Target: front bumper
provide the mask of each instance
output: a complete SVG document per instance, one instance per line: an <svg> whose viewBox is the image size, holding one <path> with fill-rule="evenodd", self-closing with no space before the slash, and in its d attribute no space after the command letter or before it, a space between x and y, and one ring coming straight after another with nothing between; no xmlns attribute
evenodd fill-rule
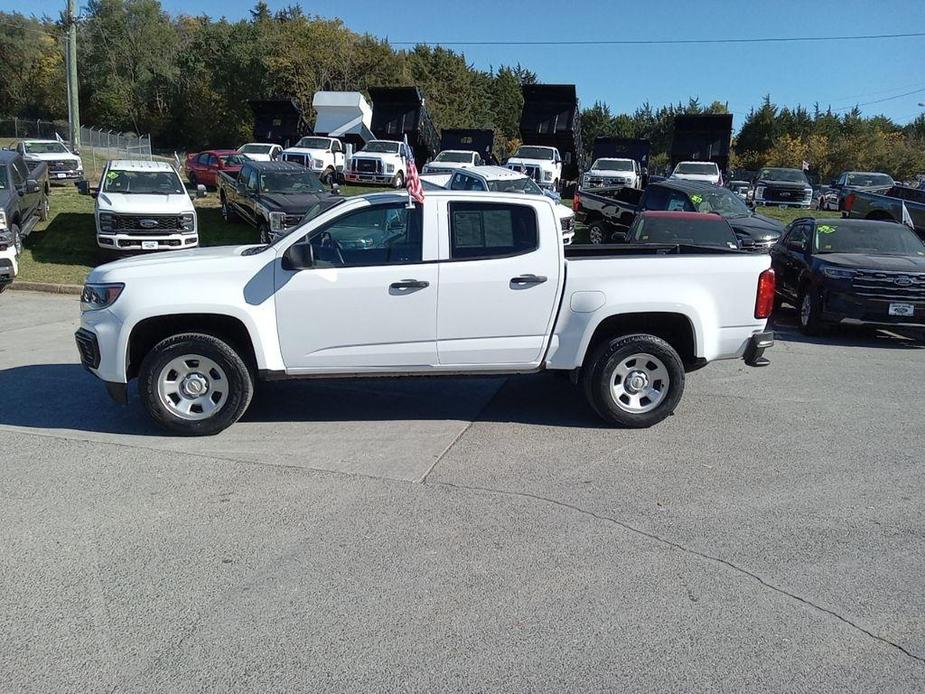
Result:
<svg viewBox="0 0 925 694"><path fill-rule="evenodd" d="M346 182L363 183L386 184L391 184L395 178L395 174L389 174L367 173L349 171L344 174Z"/></svg>
<svg viewBox="0 0 925 694"><path fill-rule="evenodd" d="M754 203L759 206L764 206L784 208L794 207L792 208L810 209L812 205L812 199L804 199L787 201L775 200L770 200L763 197L754 197Z"/></svg>
<svg viewBox="0 0 925 694"><path fill-rule="evenodd" d="M190 233L186 234L174 233L159 235L123 233L107 234L97 233L97 243L100 248L121 251L152 251L175 250L198 247L199 242L198 233Z"/></svg>
<svg viewBox="0 0 925 694"><path fill-rule="evenodd" d="M53 171L49 170L48 177L50 183L74 181L81 180L84 178L84 174L83 170L59 170Z"/></svg>
<svg viewBox="0 0 925 694"><path fill-rule="evenodd" d="M126 362L127 340L127 336L123 337L123 324L120 318L109 309L95 310L81 313L81 324L75 335L78 353L82 366L105 383L112 396L112 390L109 384L121 384L124 388L127 382Z"/></svg>
<svg viewBox="0 0 925 694"><path fill-rule="evenodd" d="M920 328L925 327L925 301L910 299L884 299L859 296L852 292L828 289L823 291L822 319L827 322L851 325L863 325L885 327L905 327ZM913 314L909 316L889 315L890 304L904 304L913 306Z"/></svg>

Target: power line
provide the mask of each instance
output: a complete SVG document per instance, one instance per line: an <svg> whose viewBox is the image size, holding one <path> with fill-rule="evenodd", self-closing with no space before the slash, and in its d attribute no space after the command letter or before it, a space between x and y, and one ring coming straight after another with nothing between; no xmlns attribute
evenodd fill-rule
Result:
<svg viewBox="0 0 925 694"><path fill-rule="evenodd" d="M402 46L424 45L429 46L617 46L662 45L700 45L774 43L797 42L821 42L913 38L925 37L925 32L912 32L910 33L855 35L845 36L808 36L786 37L695 39L662 39L616 40L514 41L507 40L503 41L388 41L391 45Z"/></svg>
<svg viewBox="0 0 925 694"><path fill-rule="evenodd" d="M833 109L833 113L836 112L849 111L857 107L868 106L905 97L920 93L925 92L925 88L922 88L896 95L862 103L854 104L854 105L837 109Z"/></svg>

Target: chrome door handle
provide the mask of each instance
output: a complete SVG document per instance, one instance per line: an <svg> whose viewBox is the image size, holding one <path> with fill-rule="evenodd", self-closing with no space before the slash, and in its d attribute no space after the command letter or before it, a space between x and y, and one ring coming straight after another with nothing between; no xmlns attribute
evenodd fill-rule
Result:
<svg viewBox="0 0 925 694"><path fill-rule="evenodd" d="M515 277L510 280L511 284L517 286L522 286L543 283L547 281L547 277L533 274L526 274Z"/></svg>

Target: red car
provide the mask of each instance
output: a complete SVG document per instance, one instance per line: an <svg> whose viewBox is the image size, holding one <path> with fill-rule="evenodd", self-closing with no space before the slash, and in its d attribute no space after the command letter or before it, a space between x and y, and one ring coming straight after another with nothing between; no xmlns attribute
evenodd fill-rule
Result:
<svg viewBox="0 0 925 694"><path fill-rule="evenodd" d="M200 184L213 187L217 186L217 172L223 171L233 176L239 172L243 164L247 161L246 157L234 150L209 150L198 153L194 153L187 155L185 167L188 181L193 186Z"/></svg>

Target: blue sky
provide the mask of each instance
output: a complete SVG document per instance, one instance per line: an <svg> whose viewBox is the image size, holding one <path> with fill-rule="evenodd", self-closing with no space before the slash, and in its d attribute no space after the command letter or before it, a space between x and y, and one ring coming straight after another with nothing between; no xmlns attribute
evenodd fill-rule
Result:
<svg viewBox="0 0 925 694"><path fill-rule="evenodd" d="M917 103L925 100L925 37L841 42L687 46L627 46L555 47L473 46L455 47L479 68L519 62L535 71L543 82L576 84L583 106L602 99L616 112L631 111L646 101L656 106L696 96L705 104L717 99L728 102L738 128L748 110L769 93L777 104L812 106L813 102L847 111L854 103L883 102L860 106L865 114L882 113L904 124L924 111ZM273 9L299 3L307 13L341 19L351 29L396 41L672 39L871 34L925 31L925 0L632 0L532 1L510 0L422 1L318 0L308 3L269 1ZM247 0L162 0L164 8L173 13L200 14L234 19L246 16L254 2ZM26 6L17 0L0 0L0 9L58 16L66 0L35 0ZM908 96L890 98L914 90L921 90Z"/></svg>

